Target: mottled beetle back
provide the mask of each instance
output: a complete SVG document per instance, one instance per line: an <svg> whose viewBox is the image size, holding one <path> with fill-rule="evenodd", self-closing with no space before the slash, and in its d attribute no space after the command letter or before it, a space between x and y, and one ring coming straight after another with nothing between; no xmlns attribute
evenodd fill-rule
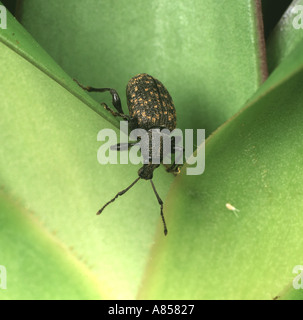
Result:
<svg viewBox="0 0 303 320"><path fill-rule="evenodd" d="M126 91L127 101L130 116L136 119L137 123L137 127L147 130L154 128L166 128L171 131L176 128L176 114L173 101L168 91L160 81L147 74L142 73L131 78L127 85Z"/></svg>

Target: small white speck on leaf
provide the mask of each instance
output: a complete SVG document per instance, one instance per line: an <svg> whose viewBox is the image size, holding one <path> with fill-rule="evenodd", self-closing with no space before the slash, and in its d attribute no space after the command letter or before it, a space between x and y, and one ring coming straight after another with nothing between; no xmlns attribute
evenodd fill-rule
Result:
<svg viewBox="0 0 303 320"><path fill-rule="evenodd" d="M226 203L226 208L234 213L237 218L238 216L237 212L241 211L240 210L236 208L232 205L230 203Z"/></svg>

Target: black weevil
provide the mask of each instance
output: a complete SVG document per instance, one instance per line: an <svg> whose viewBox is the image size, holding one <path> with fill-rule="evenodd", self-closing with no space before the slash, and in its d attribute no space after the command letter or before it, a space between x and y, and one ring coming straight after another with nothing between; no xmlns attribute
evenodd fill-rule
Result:
<svg viewBox="0 0 303 320"><path fill-rule="evenodd" d="M100 214L106 206L115 201L118 196L121 196L131 188L141 179L149 180L156 196L161 209L161 213L164 229L164 234L167 235L167 229L163 213L163 202L159 196L152 180L153 176L153 172L160 164L153 164L151 160L152 146L151 142L152 133L152 129L166 129L173 131L176 127L176 113L173 101L169 93L162 83L150 75L143 73L135 76L129 80L126 89L126 93L129 115L124 114L121 104L120 98L116 90L111 88L101 88L85 87L75 80L81 88L89 92L104 92L109 91L112 97L112 103L117 112L108 107L105 103L102 103L105 109L109 111L113 116L122 118L128 121L131 130L138 128L145 129L150 137L148 162L143 165L138 172L139 177L125 189L117 193L115 197L104 205L96 214ZM137 143L130 142L125 145L117 145L115 150L120 150L131 147ZM175 163L166 171L174 172L178 172L179 168ZM163 159L162 148L162 141L161 139L160 150L160 163ZM173 143L171 153L175 153L175 147Z"/></svg>

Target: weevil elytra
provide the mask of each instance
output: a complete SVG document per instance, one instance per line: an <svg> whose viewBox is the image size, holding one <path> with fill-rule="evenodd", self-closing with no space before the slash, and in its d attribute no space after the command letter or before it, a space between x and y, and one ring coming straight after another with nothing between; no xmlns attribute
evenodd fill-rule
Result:
<svg viewBox="0 0 303 320"><path fill-rule="evenodd" d="M129 115L124 114L122 109L120 97L116 90L111 88L101 88L85 87L75 80L81 88L89 92L110 92L112 99L112 104L117 111L112 110L107 104L102 103L105 109L110 112L113 116L121 118L128 121L131 129L141 128L146 130L149 136L149 141L152 141L152 129L167 129L171 131L176 128L176 113L173 101L169 93L162 83L150 75L143 73L135 76L129 80L126 89L126 93ZM118 196L122 196L130 189L141 179L149 180L160 206L160 212L164 229L164 235L168 234L163 212L163 202L158 193L152 180L154 170L161 164L153 164L151 155L152 153L152 146L150 142L147 148L149 149L148 162L141 167L138 172L138 177L125 189L117 193L116 196L106 203L96 214L99 214L111 203L115 201ZM117 144L116 150L121 150L126 147L129 148L136 143L131 142L124 145ZM175 172L179 172L179 168L174 161L171 167L166 171ZM161 141L160 150L160 162L164 161L163 160L162 150L163 146ZM175 147L173 141L171 153L174 153Z"/></svg>

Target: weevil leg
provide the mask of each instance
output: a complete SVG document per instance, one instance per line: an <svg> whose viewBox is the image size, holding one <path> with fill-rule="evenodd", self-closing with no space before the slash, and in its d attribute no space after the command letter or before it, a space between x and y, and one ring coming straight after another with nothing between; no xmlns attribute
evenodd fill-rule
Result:
<svg viewBox="0 0 303 320"><path fill-rule="evenodd" d="M179 160L183 157L185 151L183 147L173 145L171 153L174 154L176 153L176 150L181 151L183 152L181 153L179 153L179 157L174 159L174 161L171 166L166 166L166 170L167 172L171 172L177 174L181 173L180 172L180 167L183 165L181 164L175 163L180 161Z"/></svg>
<svg viewBox="0 0 303 320"><path fill-rule="evenodd" d="M180 169L181 165L179 164L175 164L174 162L171 166L167 167L166 166L166 171L170 173L174 173L172 174L177 175L181 172Z"/></svg>
<svg viewBox="0 0 303 320"><path fill-rule="evenodd" d="M126 115L123 113L116 112L114 111L110 108L108 106L106 103L101 103L102 106L114 116L116 117L120 117L124 119L125 120L129 121L130 119L131 118L127 115Z"/></svg>
<svg viewBox="0 0 303 320"><path fill-rule="evenodd" d="M84 90L90 92L105 92L109 91L112 97L112 103L116 110L118 111L119 115L124 114L123 109L122 111L121 101L119 95L115 89L109 88L96 88L88 86L85 86L81 84L75 79L72 79Z"/></svg>
<svg viewBox="0 0 303 320"><path fill-rule="evenodd" d="M164 229L164 233L166 236L168 231L167 229L165 220L163 212L163 202L157 192L154 184L151 178L150 181L154 192L156 196L161 209L160 208L161 212L160 212L163 224Z"/></svg>
<svg viewBox="0 0 303 320"><path fill-rule="evenodd" d="M115 201L118 196L121 196L134 186L141 178L139 177L125 189L117 193L115 197L106 203L97 213L97 215L100 215L105 208L106 207L111 203Z"/></svg>

